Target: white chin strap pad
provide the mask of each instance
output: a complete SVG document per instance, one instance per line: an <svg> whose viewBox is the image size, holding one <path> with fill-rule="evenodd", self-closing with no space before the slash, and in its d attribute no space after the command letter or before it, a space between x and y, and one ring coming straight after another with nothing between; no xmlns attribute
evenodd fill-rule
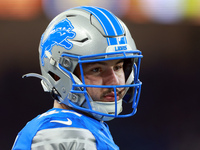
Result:
<svg viewBox="0 0 200 150"><path fill-rule="evenodd" d="M105 102L95 101L91 101L90 103L93 110L96 111L107 114L113 114L114 116L115 112L115 102ZM92 114L96 119L104 121L109 121L113 119L114 119L114 117L110 117L102 115L96 114L97 113L92 113ZM121 99L117 101L117 115L122 112L122 99Z"/></svg>

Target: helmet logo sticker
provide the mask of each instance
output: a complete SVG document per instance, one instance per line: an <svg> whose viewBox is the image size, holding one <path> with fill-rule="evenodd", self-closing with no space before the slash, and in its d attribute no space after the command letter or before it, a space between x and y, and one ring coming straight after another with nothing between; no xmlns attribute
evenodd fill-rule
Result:
<svg viewBox="0 0 200 150"><path fill-rule="evenodd" d="M115 47L115 51L126 50L127 50L127 46L125 45L123 46L117 46Z"/></svg>
<svg viewBox="0 0 200 150"><path fill-rule="evenodd" d="M72 31L74 28L71 23L67 18L65 18L54 26L49 33L45 40L43 40L44 36L43 34L41 41L43 41L40 46L41 46L42 51L41 53L41 57L42 65L44 65L44 57L47 57L45 53L45 51L49 51L51 54L51 51L54 45L60 46L65 48L66 50L70 50L73 46L73 44L68 40L66 39L73 39L76 35L77 34L73 31Z"/></svg>

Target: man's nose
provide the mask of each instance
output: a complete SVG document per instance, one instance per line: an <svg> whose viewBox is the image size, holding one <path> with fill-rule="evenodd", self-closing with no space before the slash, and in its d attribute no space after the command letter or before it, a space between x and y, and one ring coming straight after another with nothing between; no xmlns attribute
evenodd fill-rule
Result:
<svg viewBox="0 0 200 150"><path fill-rule="evenodd" d="M103 79L104 79L104 84L107 85L119 85L119 81L118 77L113 69L111 69L107 70L107 71Z"/></svg>

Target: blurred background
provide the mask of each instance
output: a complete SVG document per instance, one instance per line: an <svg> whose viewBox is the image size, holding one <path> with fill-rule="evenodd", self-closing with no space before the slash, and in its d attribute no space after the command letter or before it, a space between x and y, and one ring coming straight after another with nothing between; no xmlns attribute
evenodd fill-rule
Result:
<svg viewBox="0 0 200 150"><path fill-rule="evenodd" d="M90 5L103 7L111 11L126 23L132 34L137 46L143 52L143 56L140 74L140 79L143 83L141 97L136 115L130 118L120 119L116 119L108 123L116 144L123 150L200 150L200 123L199 119L200 113L200 99L199 95L200 73L200 0L83 0L0 0L0 94L1 98L0 113L0 149L3 150L11 149L17 133L23 128L26 123L39 114L44 112L52 108L53 100L48 93L44 93L39 80L34 78L22 79L22 75L32 72L40 73L39 63L38 48L41 35L52 18L61 12L72 7L83 5Z"/></svg>

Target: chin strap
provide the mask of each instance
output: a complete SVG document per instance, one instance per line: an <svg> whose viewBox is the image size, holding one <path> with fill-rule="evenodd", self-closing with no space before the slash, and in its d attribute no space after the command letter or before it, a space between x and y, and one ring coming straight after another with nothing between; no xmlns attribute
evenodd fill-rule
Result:
<svg viewBox="0 0 200 150"><path fill-rule="evenodd" d="M53 87L49 80L43 76L39 74L35 73L30 73L23 75L22 78L31 77L35 77L41 79L41 83L43 88L45 92L51 92L53 88Z"/></svg>
<svg viewBox="0 0 200 150"><path fill-rule="evenodd" d="M114 115L115 113L115 102L105 102L95 101L91 101L90 103L93 110L96 111L106 114L109 114ZM114 117L106 116L107 115L102 115L90 112L91 115L92 113L92 116L98 120L105 121L109 121L113 119L114 119ZM122 99L121 99L117 101L117 115L122 112ZM86 103L88 102L85 102L83 106L83 107L87 108L87 104Z"/></svg>

